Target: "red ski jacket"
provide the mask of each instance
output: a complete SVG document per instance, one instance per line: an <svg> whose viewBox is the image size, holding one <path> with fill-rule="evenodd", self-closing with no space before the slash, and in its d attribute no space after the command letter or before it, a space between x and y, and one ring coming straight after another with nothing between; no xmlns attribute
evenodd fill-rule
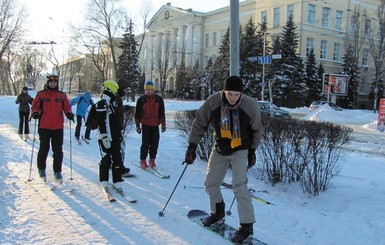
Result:
<svg viewBox="0 0 385 245"><path fill-rule="evenodd" d="M33 101L31 110L32 114L37 111L40 115L39 120L39 128L49 129L53 130L62 129L64 128L64 117L63 112L66 114L72 112L70 104L66 94L62 91L45 89L37 93L37 94Z"/></svg>

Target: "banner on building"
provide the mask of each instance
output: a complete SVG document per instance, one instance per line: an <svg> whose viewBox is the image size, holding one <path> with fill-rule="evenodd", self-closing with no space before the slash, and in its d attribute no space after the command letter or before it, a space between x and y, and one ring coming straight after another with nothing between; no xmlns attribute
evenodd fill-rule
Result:
<svg viewBox="0 0 385 245"><path fill-rule="evenodd" d="M380 132L385 132L385 99L380 99L379 107L378 112L378 117L377 130Z"/></svg>

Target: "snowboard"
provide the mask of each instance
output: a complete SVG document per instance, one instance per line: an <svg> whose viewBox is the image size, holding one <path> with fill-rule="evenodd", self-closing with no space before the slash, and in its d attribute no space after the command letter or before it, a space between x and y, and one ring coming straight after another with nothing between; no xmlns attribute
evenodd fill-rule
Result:
<svg viewBox="0 0 385 245"><path fill-rule="evenodd" d="M219 222L210 226L205 226L201 223L201 219L209 215L207 212L200 210L190 210L188 214L188 218L194 222L200 225L208 230L212 232L233 243L231 240L231 236L236 230L235 228L223 222L223 223ZM267 244L251 236L245 240L242 244L253 245L267 245Z"/></svg>

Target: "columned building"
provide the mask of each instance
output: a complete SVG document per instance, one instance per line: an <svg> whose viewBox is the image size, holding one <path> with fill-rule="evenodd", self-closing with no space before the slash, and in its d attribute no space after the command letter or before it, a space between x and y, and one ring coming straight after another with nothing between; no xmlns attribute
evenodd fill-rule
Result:
<svg viewBox="0 0 385 245"><path fill-rule="evenodd" d="M240 10L239 19L242 26L251 18L257 25L266 19L268 30L266 34L270 44L281 33L289 15L292 15L299 37L298 55L305 61L311 49L314 50L317 64L322 63L326 73L338 73L342 70L343 58L349 44L354 46L359 56L360 78L358 102L360 107L370 107L368 96L371 84L374 79L376 48L381 30L377 15L378 8L380 4L380 0L333 0L325 1L287 0L247 0L240 2ZM200 67L205 67L210 57L215 58L223 36L230 23L230 11L229 6L205 13L195 11L191 9L183 9L175 7L168 3L160 8L148 23L145 41L140 54L140 68L145 72L146 80L153 80L158 91L163 85L166 93L172 94L176 87L175 80L177 66L192 67L198 63Z"/></svg>

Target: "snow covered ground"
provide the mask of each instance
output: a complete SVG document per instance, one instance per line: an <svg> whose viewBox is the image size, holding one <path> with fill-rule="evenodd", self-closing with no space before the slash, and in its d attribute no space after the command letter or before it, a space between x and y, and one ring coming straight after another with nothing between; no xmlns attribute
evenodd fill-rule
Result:
<svg viewBox="0 0 385 245"><path fill-rule="evenodd" d="M171 175L171 179L160 179L134 166L138 162L141 137L132 129L126 139L126 166L131 168L137 177L126 179L124 188L127 193L139 201L135 204L130 204L115 194L118 201L114 203L107 202L99 186L98 177L98 165L100 154L96 141L92 140L90 144L76 145L73 136L75 124L70 131L68 121L65 126L64 159L63 175L66 182L74 185L76 189L72 194L61 189L49 190L43 186L37 175L36 164L36 155L38 148L38 140L35 144L31 175L34 181L28 182L33 141L24 142L17 136L18 115L14 96L1 96L0 101L0 244L200 244L229 244L227 241L192 222L186 216L190 209L199 209L208 210L208 199L203 187L206 163L202 161L197 161L187 169L170 201L164 211L164 217L160 218L157 212L162 211L185 166L183 164L186 143L172 125L172 111L198 108L202 102L186 102L166 101L168 130L162 134L157 161L160 171ZM328 121L350 125L354 128L354 142L344 151L340 160L342 172L332 180L330 188L316 197L310 197L303 193L298 184L273 186L256 179L256 168L249 172L249 187L255 189L258 196L272 202L275 206L254 202L256 221L254 228L254 236L269 244L385 244L385 134L376 132L373 125L376 115L369 111L361 110L347 110L336 112L324 106L310 114L306 107L290 111L302 114L302 119ZM226 222L233 226L238 226L236 202L231 210L232 216L226 216ZM226 205L228 211L234 195L230 189L222 189ZM52 159L50 156L47 163L48 177L52 177ZM231 182L230 170L225 180ZM30 123L33 134L34 121ZM91 138L95 139L94 131Z"/></svg>

